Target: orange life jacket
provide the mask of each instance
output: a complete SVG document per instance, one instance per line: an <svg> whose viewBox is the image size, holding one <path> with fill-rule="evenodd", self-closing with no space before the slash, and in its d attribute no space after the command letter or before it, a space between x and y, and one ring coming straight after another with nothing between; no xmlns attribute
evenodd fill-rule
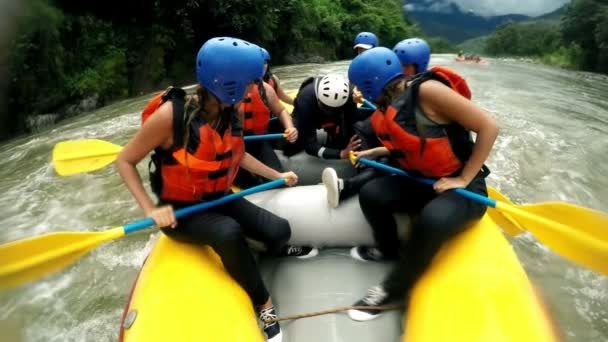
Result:
<svg viewBox="0 0 608 342"><path fill-rule="evenodd" d="M427 80L434 79L450 86L449 81L443 78L437 73L430 71L417 76L408 87L405 93L393 102L384 113L377 109L373 114L371 120L372 126L381 143L391 152L391 156L396 159L404 169L417 172L427 177L442 177L455 175L459 172L472 153L473 142L469 131L455 123L444 125L437 124L431 125L424 125L417 121L416 114L418 93L420 85Z"/></svg>
<svg viewBox="0 0 608 342"><path fill-rule="evenodd" d="M229 123L225 123L223 129L219 132L210 125L201 117L194 118L187 128L184 110L186 92L179 88L170 88L151 100L142 113L142 125L165 101L171 101L173 106L173 145L170 151L158 147L152 155L150 170L150 179L153 190L162 201L195 202L219 197L230 191L233 182L244 154L244 147L242 127L236 112L232 109L222 115L230 115ZM186 128L190 131L189 143L184 147L184 136Z"/></svg>
<svg viewBox="0 0 608 342"><path fill-rule="evenodd" d="M442 66L435 66L430 69L444 79L448 81L451 88L469 100L473 97L470 89L465 79L452 69Z"/></svg>
<svg viewBox="0 0 608 342"><path fill-rule="evenodd" d="M262 99L260 92L260 87L262 83L252 85L251 92L248 92L241 103L241 107L244 113L244 135L257 135L266 133L268 124L271 116L271 112Z"/></svg>

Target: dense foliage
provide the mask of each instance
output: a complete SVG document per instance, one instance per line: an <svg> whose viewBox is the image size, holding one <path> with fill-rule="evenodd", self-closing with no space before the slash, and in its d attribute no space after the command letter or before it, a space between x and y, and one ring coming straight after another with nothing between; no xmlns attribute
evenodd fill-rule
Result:
<svg viewBox="0 0 608 342"><path fill-rule="evenodd" d="M130 1L24 0L13 24L13 34L0 55L0 62L5 61L8 82L0 92L5 98L6 108L0 108L0 138L23 131L26 116L47 113L68 113L65 106L95 94L100 103L161 88L169 84L180 84L193 81L193 60L198 49L207 38L220 35L235 36L263 45L271 52L274 64L353 58L352 41L357 32L372 31L378 35L382 45L391 46L400 40L420 33L406 18L399 0L197 0L134 0ZM447 47L437 40L437 48L444 51Z"/></svg>
<svg viewBox="0 0 608 342"><path fill-rule="evenodd" d="M532 56L540 58L546 62L562 66L592 71L608 73L608 3L601 0L573 0L566 10L561 20L556 22L538 22L507 24L499 27L496 32L486 40L486 52L495 55Z"/></svg>

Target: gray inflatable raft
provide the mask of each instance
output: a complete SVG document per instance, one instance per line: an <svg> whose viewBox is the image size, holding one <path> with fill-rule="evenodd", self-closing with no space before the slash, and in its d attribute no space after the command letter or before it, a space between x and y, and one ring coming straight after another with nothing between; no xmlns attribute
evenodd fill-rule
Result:
<svg viewBox="0 0 608 342"><path fill-rule="evenodd" d="M295 258L264 258L259 261L263 276L277 308L279 316L286 316L320 311L351 305L363 296L369 287L379 284L390 268L389 263L364 262L353 259L349 254L349 247L357 245L370 245L374 243L370 228L360 210L357 196L344 202L336 209L329 208L326 199L326 191L323 185L314 185L267 191L246 197L254 203L289 220L292 228L290 243L312 245L323 247L317 257L303 260ZM402 323L403 312L391 310L376 320L369 322L356 322L351 320L345 312L295 320L281 323L284 334L283 342L297 342L311 341L328 342L399 341L402 331ZM404 215L397 217L403 235L408 221Z"/></svg>

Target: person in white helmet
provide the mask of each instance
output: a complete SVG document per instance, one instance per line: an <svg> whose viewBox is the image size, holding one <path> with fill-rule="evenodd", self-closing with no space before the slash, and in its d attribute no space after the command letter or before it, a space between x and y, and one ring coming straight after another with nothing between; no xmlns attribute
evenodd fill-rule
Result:
<svg viewBox="0 0 608 342"><path fill-rule="evenodd" d="M357 107L352 98L352 88L347 78L336 74L329 74L324 76L315 78L311 77L304 81L300 87L298 94L294 102L293 114L299 134L298 143L299 147L305 150L309 155L324 159L347 159L351 150L356 151L362 143L354 130L354 123L365 118L359 118ZM327 141L323 144L317 140L317 129L323 129L327 134Z"/></svg>

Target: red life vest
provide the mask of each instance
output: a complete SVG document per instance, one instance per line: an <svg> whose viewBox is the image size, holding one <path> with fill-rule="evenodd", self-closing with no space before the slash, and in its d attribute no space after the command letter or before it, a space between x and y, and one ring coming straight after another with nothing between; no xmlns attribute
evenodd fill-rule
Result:
<svg viewBox="0 0 608 342"><path fill-rule="evenodd" d="M179 88L170 88L151 100L142 113L142 125L165 101L171 101L173 106L173 145L170 151L158 147L153 154L151 162L155 167L150 173L150 179L153 190L162 201L193 202L216 198L229 192L244 154L244 146L241 123L235 111L230 114L230 123L226 123L222 132L218 132L201 117L194 118L187 128L184 112L184 104L185 91ZM190 130L188 145L184 147L184 138L185 128Z"/></svg>
<svg viewBox="0 0 608 342"><path fill-rule="evenodd" d="M248 92L241 103L241 107L244 113L244 135L257 135L266 133L268 124L271 116L271 111L265 104L260 94L260 87L262 83L252 85L251 92Z"/></svg>
<svg viewBox="0 0 608 342"><path fill-rule="evenodd" d="M473 97L470 89L465 79L452 69L442 66L435 66L430 69L442 78L448 81L451 88L469 100Z"/></svg>
<svg viewBox="0 0 608 342"><path fill-rule="evenodd" d="M437 124L424 126L416 120L417 100L420 84L431 79L438 80L450 87L448 80L444 79L436 73L431 71L417 76L408 87L405 93L392 103L384 113L378 110L373 113L371 120L372 126L381 143L391 152L391 156L395 158L404 169L418 172L427 177L443 177L455 175L460 171L472 153L473 144L469 131L455 123L444 125Z"/></svg>

